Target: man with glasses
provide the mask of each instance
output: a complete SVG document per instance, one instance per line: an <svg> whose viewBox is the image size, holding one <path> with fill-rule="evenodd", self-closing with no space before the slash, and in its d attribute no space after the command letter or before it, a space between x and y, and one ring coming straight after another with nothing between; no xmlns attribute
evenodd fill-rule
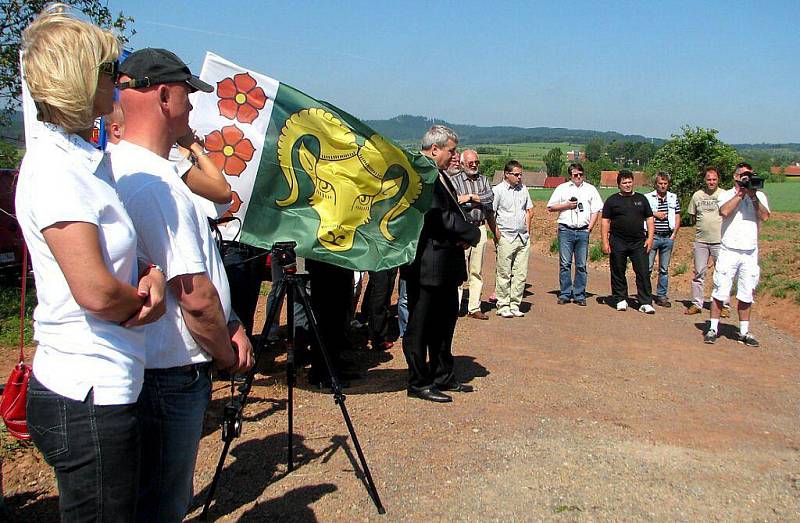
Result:
<svg viewBox="0 0 800 523"><path fill-rule="evenodd" d="M479 228L481 235L479 243L474 247L468 248L465 252L465 258L467 263L469 288L468 316L475 319L488 320L488 315L481 311L482 272L482 264L487 238L487 229L484 225L488 224L490 229L494 230L494 216L492 208L493 194L492 189L487 178L480 173L479 168L480 163L477 151L468 149L461 154L460 171L450 178L458 194L458 203L464 211L468 221ZM459 303L461 303L461 288L459 288Z"/></svg>
<svg viewBox="0 0 800 523"><path fill-rule="evenodd" d="M547 211L558 212L558 232L560 265L559 278L560 288L557 304L562 305L573 301L580 306L587 306L585 292L587 281L587 272L586 267L590 234L596 223L603 206L603 202L596 188L585 180L584 167L579 163L571 163L568 168L571 180L561 184L554 190L547 204ZM573 257L575 264L575 275L573 281L572 270Z"/></svg>
<svg viewBox="0 0 800 523"><path fill-rule="evenodd" d="M431 205L425 215L414 262L401 268L406 283L409 317L403 340L403 350L409 369L408 396L439 403L452 401L452 397L443 392L471 392L474 388L458 381L454 372L454 361L451 350L453 334L458 317L457 288L467 279L463 250L477 244L480 238L478 228L468 222L458 204L455 190L445 171L456 149L458 138L453 130L436 124L423 135L421 153L429 158L440 170L434 184Z"/></svg>
<svg viewBox="0 0 800 523"><path fill-rule="evenodd" d="M740 330L737 336L737 341L751 347L759 347L759 343L749 329L749 321L754 300L754 292L759 280L760 272L758 261L758 234L761 224L770 218L770 211L766 195L754 187L755 174L750 164L743 162L737 165L734 175L735 186L719 195L719 213L722 217L720 250L713 277L713 286L710 324L704 338L705 343L711 344L715 342L719 331L719 321L724 300L730 296L734 278L736 279L737 310L740 322Z"/></svg>
<svg viewBox="0 0 800 523"><path fill-rule="evenodd" d="M527 275L533 206L528 190L522 182L522 165L517 161L511 160L504 166L504 180L493 188L493 208L495 212L496 227L493 231L496 250L496 277L497 315L506 318L521 317L525 314L519 310L524 291Z"/></svg>

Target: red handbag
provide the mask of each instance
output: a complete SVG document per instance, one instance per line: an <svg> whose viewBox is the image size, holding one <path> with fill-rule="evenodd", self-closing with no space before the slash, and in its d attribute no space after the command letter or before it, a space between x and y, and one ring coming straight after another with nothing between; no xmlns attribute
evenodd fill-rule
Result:
<svg viewBox="0 0 800 523"><path fill-rule="evenodd" d="M21 288L20 319L20 361L12 370L0 399L0 415L3 419L10 434L19 439L26 440L31 439L28 430L26 416L26 402L28 382L32 372L31 366L25 363L24 352L24 334L25 300L27 273L27 249L23 242L22 253L22 270L23 274Z"/></svg>

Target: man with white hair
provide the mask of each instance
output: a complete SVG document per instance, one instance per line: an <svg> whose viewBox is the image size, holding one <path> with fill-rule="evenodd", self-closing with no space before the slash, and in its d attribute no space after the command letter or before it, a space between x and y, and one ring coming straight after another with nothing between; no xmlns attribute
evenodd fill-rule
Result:
<svg viewBox="0 0 800 523"><path fill-rule="evenodd" d="M434 186L431 205L425 216L414 261L403 269L403 276L407 283L409 319L403 342L403 349L409 368L408 396L435 402L451 402L452 398L441 391L470 392L473 387L458 382L454 374L451 347L453 334L458 315L458 287L466 278L464 250L479 243L480 232L476 226L468 222L458 203L455 190L445 172L456 149L459 137L446 126L435 125L425 133L422 143L422 153L435 163L440 170Z"/></svg>
<svg viewBox="0 0 800 523"><path fill-rule="evenodd" d="M468 248L465 252L465 257L468 269L469 287L468 316L475 319L488 320L489 316L481 310L481 294L483 285L481 272L483 257L487 240L487 225L494 231L494 215L492 207L493 195L492 187L486 177L480 174L478 154L475 150L468 149L462 152L460 162L461 170L450 178L458 194L458 202L465 214L468 221L479 228L481 235L480 240L475 247ZM459 287L459 304L461 301L461 287Z"/></svg>

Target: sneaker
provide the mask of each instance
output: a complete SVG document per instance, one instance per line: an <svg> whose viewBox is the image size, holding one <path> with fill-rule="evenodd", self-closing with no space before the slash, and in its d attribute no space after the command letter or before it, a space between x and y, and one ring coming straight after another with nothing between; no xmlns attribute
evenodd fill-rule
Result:
<svg viewBox="0 0 800 523"><path fill-rule="evenodd" d="M616 308L617 311L626 311L628 307L627 301L626 300L622 300L617 303Z"/></svg>
<svg viewBox="0 0 800 523"><path fill-rule="evenodd" d="M515 317L523 317L526 315L518 309L513 309L509 312Z"/></svg>
<svg viewBox="0 0 800 523"><path fill-rule="evenodd" d="M710 329L706 332L706 333L704 337L704 343L709 344L714 344L717 338L717 334L716 330Z"/></svg>
<svg viewBox="0 0 800 523"><path fill-rule="evenodd" d="M644 304L640 306L639 311L640 312L647 314L655 314L655 310L652 305L648 304Z"/></svg>
<svg viewBox="0 0 800 523"><path fill-rule="evenodd" d="M720 316L722 318L729 318L730 316L730 308L729 306L725 306L721 309Z"/></svg>
<svg viewBox="0 0 800 523"><path fill-rule="evenodd" d="M740 334L737 335L737 340L738 342L750 347L759 347L760 345L759 343L752 334L748 332L744 335Z"/></svg>
<svg viewBox="0 0 800 523"><path fill-rule="evenodd" d="M514 314L508 309L504 309L496 313L500 316L504 318L513 318Z"/></svg>
<svg viewBox="0 0 800 523"><path fill-rule="evenodd" d="M702 309L695 304L693 304L688 308L686 309L685 314L688 315L693 315L702 313Z"/></svg>

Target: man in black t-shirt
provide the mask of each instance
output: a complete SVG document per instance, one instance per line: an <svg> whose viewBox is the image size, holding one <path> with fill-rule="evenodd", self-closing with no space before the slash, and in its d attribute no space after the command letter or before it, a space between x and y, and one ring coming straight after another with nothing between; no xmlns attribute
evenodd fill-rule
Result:
<svg viewBox="0 0 800 523"><path fill-rule="evenodd" d="M648 270L648 254L652 247L654 236L654 217L649 203L644 195L633 192L633 173L628 170L621 170L616 178L620 192L609 197L604 204L601 225L602 231L603 251L610 255L610 264L612 297L619 311L627 310L628 289L626 275L627 260L629 257L636 276L637 296L640 312L654 314L655 310L652 306L651 285Z"/></svg>

